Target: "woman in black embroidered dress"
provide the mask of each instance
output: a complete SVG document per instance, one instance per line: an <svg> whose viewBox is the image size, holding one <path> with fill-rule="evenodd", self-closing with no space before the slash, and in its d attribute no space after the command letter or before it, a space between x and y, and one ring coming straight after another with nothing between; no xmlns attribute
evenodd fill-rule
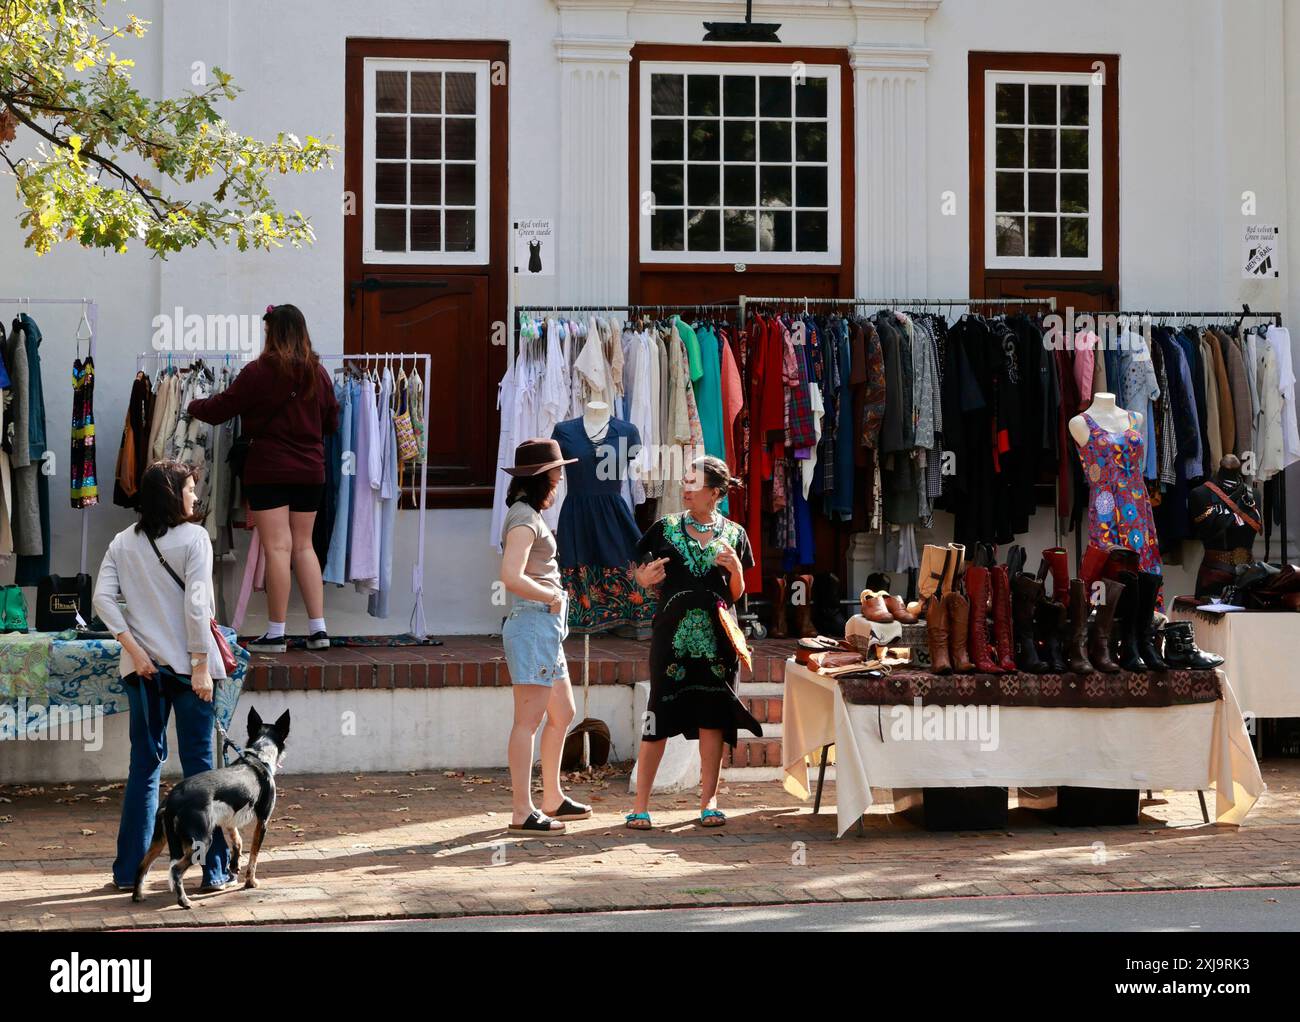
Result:
<svg viewBox="0 0 1300 1022"><path fill-rule="evenodd" d="M667 738L680 734L698 740L701 763L701 825L712 827L725 824L725 817L716 807L716 793L724 743L735 746L739 727L761 737L762 729L736 695L740 658L719 617L730 612L744 591L744 571L755 563L744 528L718 514L716 507L734 481L724 461L712 456L695 460L684 479L683 511L660 518L643 536L637 548L636 582L646 588L660 586L649 655L651 691L639 755L634 812L627 816L628 828L650 829L649 798Z"/></svg>

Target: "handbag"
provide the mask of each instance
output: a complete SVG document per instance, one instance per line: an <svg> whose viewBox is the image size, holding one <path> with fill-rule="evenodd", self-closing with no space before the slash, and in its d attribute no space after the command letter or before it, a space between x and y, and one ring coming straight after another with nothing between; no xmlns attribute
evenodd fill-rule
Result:
<svg viewBox="0 0 1300 1022"><path fill-rule="evenodd" d="M74 578L65 578L56 574L47 575L38 582L35 615L36 631L55 632L84 627L91 617L92 589L91 575L79 572Z"/></svg>
<svg viewBox="0 0 1300 1022"><path fill-rule="evenodd" d="M209 622L212 636L215 642L224 668L228 676L237 668L238 662L231 649L215 618L211 618ZM184 593L186 587L183 581L162 556L153 538L146 536L159 562Z"/></svg>
<svg viewBox="0 0 1300 1022"><path fill-rule="evenodd" d="M399 410L394 417L394 426L397 440L399 461L404 462L413 462L418 457L419 449L415 435L409 408L408 392L403 378L400 391Z"/></svg>

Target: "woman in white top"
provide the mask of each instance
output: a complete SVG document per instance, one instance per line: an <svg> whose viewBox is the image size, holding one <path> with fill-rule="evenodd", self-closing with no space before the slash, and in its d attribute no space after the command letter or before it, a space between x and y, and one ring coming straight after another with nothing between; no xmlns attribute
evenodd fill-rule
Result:
<svg viewBox="0 0 1300 1022"><path fill-rule="evenodd" d="M113 537L100 567L93 599L94 609L122 645L120 672L129 701L131 754L112 878L119 888L129 890L154 830L162 763L167 759L166 724L173 711L184 777L213 769L214 681L226 676L211 628L214 603L212 585L213 552L200 509L195 507L195 468L173 460L150 464L138 489L140 521ZM228 871L229 853L222 831L216 829L203 868L203 890L217 890L235 881ZM184 583L184 589L165 568L160 557Z"/></svg>

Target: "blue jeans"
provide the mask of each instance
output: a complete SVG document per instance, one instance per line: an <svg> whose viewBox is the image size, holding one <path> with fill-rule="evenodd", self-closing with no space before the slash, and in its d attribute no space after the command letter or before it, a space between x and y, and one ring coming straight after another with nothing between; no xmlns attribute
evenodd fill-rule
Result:
<svg viewBox="0 0 1300 1022"><path fill-rule="evenodd" d="M183 775L187 777L213 768L214 703L201 700L189 687L188 680L162 667L153 681L143 681L133 674L123 680L130 708L130 763L112 873L116 884L132 885L140 863L153 837L159 798L159 785L162 763L167 759L167 721L174 710ZM216 830L203 868L203 885L220 884L229 879L229 852L223 831Z"/></svg>

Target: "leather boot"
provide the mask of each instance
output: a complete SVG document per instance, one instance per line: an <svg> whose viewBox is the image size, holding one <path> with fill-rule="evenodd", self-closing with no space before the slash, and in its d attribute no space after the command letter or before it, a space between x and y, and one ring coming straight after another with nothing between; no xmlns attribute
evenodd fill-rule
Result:
<svg viewBox="0 0 1300 1022"><path fill-rule="evenodd" d="M1222 666L1224 658L1218 655L1200 650L1195 642L1193 623L1185 621L1167 623L1165 627L1165 642L1164 659L1171 670L1201 670L1212 669Z"/></svg>
<svg viewBox="0 0 1300 1022"><path fill-rule="evenodd" d="M1123 671L1145 672L1148 668L1141 656L1137 646L1140 595L1137 575L1131 571L1119 572L1118 581L1125 587L1120 599L1112 632L1112 644L1115 660Z"/></svg>
<svg viewBox="0 0 1300 1022"><path fill-rule="evenodd" d="M769 630L770 636L774 638L786 638L789 634L787 607L787 585L785 577L778 577L773 580L774 595L772 615Z"/></svg>
<svg viewBox="0 0 1300 1022"><path fill-rule="evenodd" d="M1039 657L1035 643L1035 617L1043 597L1043 584L1028 574L1018 573L1011 583L1013 598L1013 632L1016 667L1022 671L1036 674L1048 672L1049 668Z"/></svg>
<svg viewBox="0 0 1300 1022"><path fill-rule="evenodd" d="M1071 586L1068 563L1068 553L1063 547L1044 549L1039 571L1039 579L1045 579L1050 573L1051 581L1050 599L1060 603L1068 608L1070 604Z"/></svg>
<svg viewBox="0 0 1300 1022"><path fill-rule="evenodd" d="M1047 673L1064 674L1068 669L1063 650L1063 637L1066 627L1068 612L1064 604L1044 596L1040 601L1035 613L1034 632L1035 643L1040 657L1047 669Z"/></svg>
<svg viewBox="0 0 1300 1022"><path fill-rule="evenodd" d="M892 623L894 619L884 601L885 594L877 591L863 590L860 596L862 616L869 621L876 623Z"/></svg>
<svg viewBox="0 0 1300 1022"><path fill-rule="evenodd" d="M992 604L998 663L1003 672L1012 672L1018 669L1014 655L1013 614L1011 587L1008 573L1005 566L994 565L990 570L992 594Z"/></svg>
<svg viewBox="0 0 1300 1022"><path fill-rule="evenodd" d="M1103 600L1096 608L1096 614L1088 633L1088 658L1095 670L1104 673L1117 673L1120 668L1113 660L1110 653L1112 634L1116 612L1122 597L1124 587L1121 583L1107 579L1100 582L1103 588Z"/></svg>
<svg viewBox="0 0 1300 1022"><path fill-rule="evenodd" d="M1022 572L1027 559L1027 552L1021 544L1013 544L1007 550L1005 562L1009 578L1014 580L1016 576Z"/></svg>
<svg viewBox="0 0 1300 1022"><path fill-rule="evenodd" d="M936 595L944 579L946 561L950 552L947 547L930 544L925 544L922 551L920 567L917 574L917 599L909 603L906 608L909 613L919 617L924 616L932 597Z"/></svg>
<svg viewBox="0 0 1300 1022"><path fill-rule="evenodd" d="M1065 654L1068 668L1072 673L1081 674L1091 673L1092 668L1087 656L1087 627L1089 614L1091 607L1086 597L1086 589L1082 579L1072 579L1070 583L1070 601L1068 606L1069 624Z"/></svg>
<svg viewBox="0 0 1300 1022"><path fill-rule="evenodd" d="M966 581L969 604L969 653L977 673L1002 674L1002 669L994 658L990 649L988 627L988 604L990 585L989 568L972 564L966 570Z"/></svg>
<svg viewBox="0 0 1300 1022"><path fill-rule="evenodd" d="M932 674L945 675L953 672L949 652L949 635L948 602L937 599L932 603L926 616L927 634Z"/></svg>
<svg viewBox="0 0 1300 1022"><path fill-rule="evenodd" d="M904 625L918 624L919 618L907 610L900 598L891 594L885 593L883 599L885 608L895 621Z"/></svg>
<svg viewBox="0 0 1300 1022"><path fill-rule="evenodd" d="M943 598L943 611L948 623L950 661L954 672L968 673L975 669L968 653L969 623L969 605L965 597L956 592L948 592Z"/></svg>
<svg viewBox="0 0 1300 1022"><path fill-rule="evenodd" d="M1141 572L1138 576L1138 595L1135 629L1136 646L1138 653L1151 671L1168 671L1168 666L1161 656L1156 645L1156 634L1155 609L1163 579L1159 573Z"/></svg>
<svg viewBox="0 0 1300 1022"><path fill-rule="evenodd" d="M941 588L944 594L958 591L965 568L965 545L950 543L947 548L948 552L945 562L944 575Z"/></svg>
<svg viewBox="0 0 1300 1022"><path fill-rule="evenodd" d="M817 630L813 623L811 599L813 580L813 576L805 574L797 577L802 589L801 599L795 608L795 627L800 637L813 637L817 635Z"/></svg>

